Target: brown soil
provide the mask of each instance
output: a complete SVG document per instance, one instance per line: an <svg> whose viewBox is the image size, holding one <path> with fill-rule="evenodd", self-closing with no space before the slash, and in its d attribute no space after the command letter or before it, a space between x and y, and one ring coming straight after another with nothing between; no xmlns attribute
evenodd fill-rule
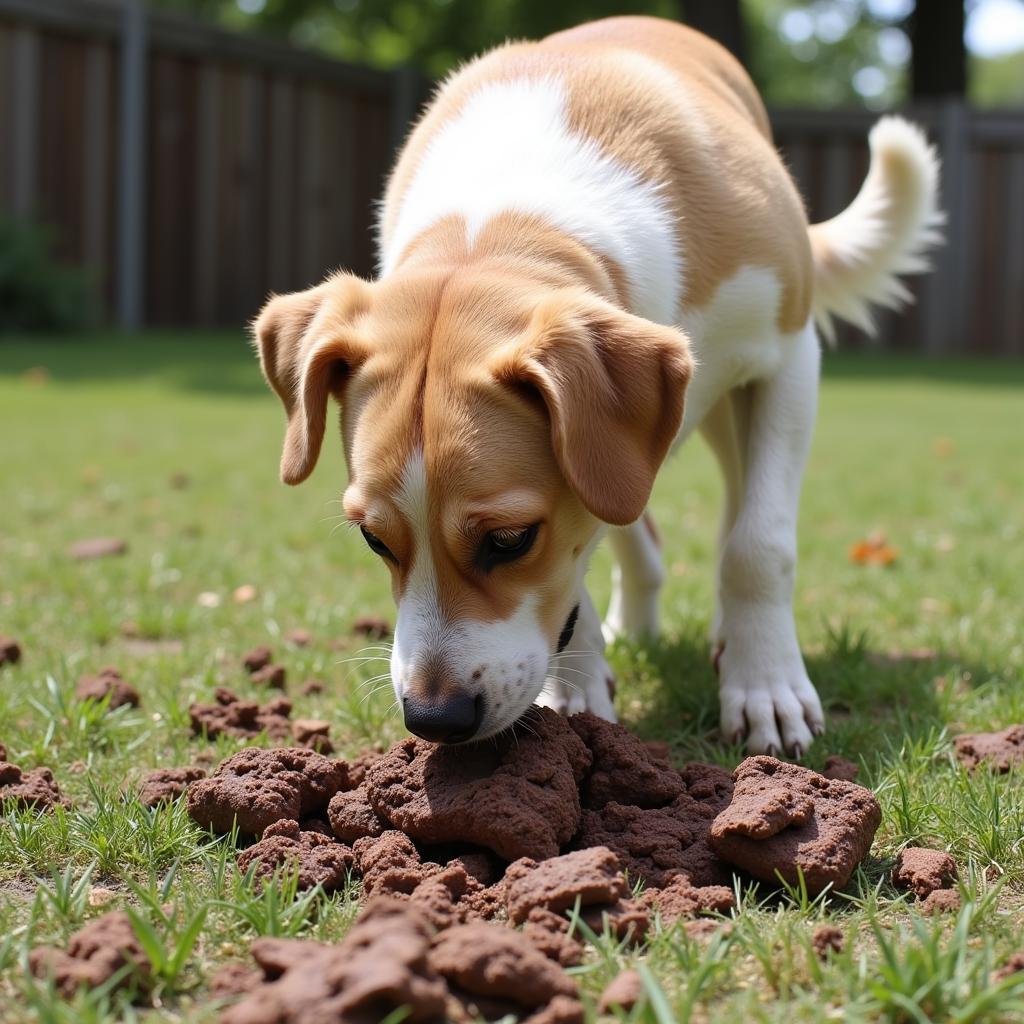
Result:
<svg viewBox="0 0 1024 1024"><path fill-rule="evenodd" d="M309 630L302 628L292 628L284 634L284 638L287 643L297 647L308 647L313 641L313 635Z"/></svg>
<svg viewBox="0 0 1024 1024"><path fill-rule="evenodd" d="M854 782L859 774L859 768L856 763L837 755L827 757L821 774L826 778Z"/></svg>
<svg viewBox="0 0 1024 1024"><path fill-rule="evenodd" d="M278 664L269 664L251 673L251 681L255 684L272 689L285 690L287 674L285 667Z"/></svg>
<svg viewBox="0 0 1024 1024"><path fill-rule="evenodd" d="M611 906L630 894L616 856L608 848L596 847L574 852L538 863L528 860L517 861L508 868L505 877L508 884L507 903L509 918L515 924L522 924L534 908L542 908L560 915L575 906L578 900L580 907Z"/></svg>
<svg viewBox="0 0 1024 1024"><path fill-rule="evenodd" d="M25 772L18 766L0 760L0 801L12 801L15 807L32 808L44 811L57 805L69 806L69 802L62 795L51 770L46 767L38 767Z"/></svg>
<svg viewBox="0 0 1024 1024"><path fill-rule="evenodd" d="M735 907L735 895L732 888L720 885L694 886L686 875L677 875L662 889L646 889L641 899L645 905L659 914L663 922L670 923L681 918L691 918L704 913L726 913Z"/></svg>
<svg viewBox="0 0 1024 1024"><path fill-rule="evenodd" d="M206 735L209 740L224 735L240 738L254 738L264 732L272 739L283 740L291 736L291 723L289 719L292 708L291 702L283 697L274 698L262 706L254 701L243 700L226 688L217 688L214 695L216 704L193 703L189 709L192 730L195 735Z"/></svg>
<svg viewBox="0 0 1024 1024"><path fill-rule="evenodd" d="M605 988L600 997L599 1004L599 1013L610 1014L613 1008L629 1012L639 1002L643 995L644 990L641 978L637 971L630 969L623 971Z"/></svg>
<svg viewBox="0 0 1024 1024"><path fill-rule="evenodd" d="M19 643L12 638L4 636L0 636L0 666L7 664L16 664L21 660L22 654L22 649Z"/></svg>
<svg viewBox="0 0 1024 1024"><path fill-rule="evenodd" d="M961 906L961 898L958 890L950 888L948 889L937 889L930 893L920 904L920 908L923 914L948 913L957 913Z"/></svg>
<svg viewBox="0 0 1024 1024"><path fill-rule="evenodd" d="M258 671L269 665L273 661L273 656L271 648L265 645L258 645L245 654L242 659L243 666L250 674Z"/></svg>
<svg viewBox="0 0 1024 1024"><path fill-rule="evenodd" d="M71 997L81 987L94 988L105 983L127 966L132 966L114 987L123 987L133 983L143 988L148 981L150 968L149 960L135 934L128 916L123 911L113 911L91 922L70 937L65 951L55 947L38 947L29 954L29 967L35 976L41 978L52 977L57 990L66 997Z"/></svg>
<svg viewBox="0 0 1024 1024"><path fill-rule="evenodd" d="M254 866L256 877L270 879L278 868L297 870L298 889L306 890L320 884L328 892L344 888L355 859L351 849L318 831L302 831L297 821L281 820L266 827L259 842L239 853L238 860L239 869L244 872Z"/></svg>
<svg viewBox="0 0 1024 1024"><path fill-rule="evenodd" d="M374 616L361 616L354 621L352 628L352 633L371 639L383 639L391 635L392 631L390 623L385 619Z"/></svg>
<svg viewBox="0 0 1024 1024"><path fill-rule="evenodd" d="M76 699L80 700L93 699L99 701L109 697L108 707L112 709L126 705L136 707L140 706L140 696L136 688L125 680L117 668L109 666L94 675L83 675L78 681L75 692Z"/></svg>
<svg viewBox="0 0 1024 1024"><path fill-rule="evenodd" d="M1024 952L1012 953L1003 966L996 970L993 974L993 980L997 983L1020 972L1024 972Z"/></svg>
<svg viewBox="0 0 1024 1024"><path fill-rule="evenodd" d="M845 944L845 939L843 931L834 925L824 924L816 928L812 937L812 946L819 959L823 961L834 955L842 952Z"/></svg>
<svg viewBox="0 0 1024 1024"><path fill-rule="evenodd" d="M145 806L154 807L161 803L173 801L185 793L191 783L206 777L206 769L195 766L154 769L143 777L138 786L139 799Z"/></svg>
<svg viewBox="0 0 1024 1024"><path fill-rule="evenodd" d="M298 745L310 748L324 754L332 753L333 745L329 737L330 723L324 720L314 719L297 719L292 722L291 730L293 738Z"/></svg>
<svg viewBox="0 0 1024 1024"><path fill-rule="evenodd" d="M827 779L811 770L763 756L746 759L734 772L735 788L732 803L718 815L711 828L711 844L718 856L764 881L777 882L777 874L791 885L797 884L801 871L809 894L817 895L830 883L835 890L843 887L868 852L882 817L879 804L871 792L851 782Z"/></svg>
<svg viewBox="0 0 1024 1024"><path fill-rule="evenodd" d="M379 817L370 805L368 797L368 788L364 782L354 790L337 793L331 800L328 809L328 818L335 835L344 842L353 843L360 838L381 836L389 828L388 824Z"/></svg>
<svg viewBox="0 0 1024 1024"><path fill-rule="evenodd" d="M899 853L892 874L893 883L900 888L912 890L919 899L924 899L933 891L949 888L954 884L958 875L957 866L952 857L946 852L922 848L908 847Z"/></svg>
<svg viewBox="0 0 1024 1024"><path fill-rule="evenodd" d="M323 813L331 797L348 782L345 762L330 759L306 748L247 748L226 759L210 777L192 783L187 794L189 815L201 826L222 833L230 831L235 820L241 833L259 835L270 825L283 819L296 821Z"/></svg>
<svg viewBox="0 0 1024 1024"><path fill-rule="evenodd" d="M309 696L322 693L326 689L325 684L321 679L312 678L305 681L300 688L300 693L304 696Z"/></svg>
<svg viewBox="0 0 1024 1024"><path fill-rule="evenodd" d="M956 737L954 741L956 755L968 770L973 770L982 765L998 773L1006 773L1015 765L1024 762L1024 724L1015 724L999 732L971 734Z"/></svg>

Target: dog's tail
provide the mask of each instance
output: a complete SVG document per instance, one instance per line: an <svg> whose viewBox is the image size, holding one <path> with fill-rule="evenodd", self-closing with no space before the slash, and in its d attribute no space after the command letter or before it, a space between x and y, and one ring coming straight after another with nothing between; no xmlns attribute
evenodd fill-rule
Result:
<svg viewBox="0 0 1024 1024"><path fill-rule="evenodd" d="M833 317L841 317L873 335L872 304L896 309L912 297L897 275L928 271L927 251L942 240L940 229L946 219L938 207L939 157L919 127L897 116L880 118L869 134L870 168L860 191L849 207L830 220L809 227L815 270L814 316L824 337L834 339Z"/></svg>

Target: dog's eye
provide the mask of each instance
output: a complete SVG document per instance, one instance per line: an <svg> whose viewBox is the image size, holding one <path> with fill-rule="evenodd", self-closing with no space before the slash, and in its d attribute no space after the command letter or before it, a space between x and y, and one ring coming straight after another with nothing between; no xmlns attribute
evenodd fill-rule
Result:
<svg viewBox="0 0 1024 1024"><path fill-rule="evenodd" d="M476 562L485 573L496 565L513 561L525 555L533 545L539 529L539 523L520 529L501 529L492 531L486 535L478 551Z"/></svg>
<svg viewBox="0 0 1024 1024"><path fill-rule="evenodd" d="M397 560L386 544L364 526L360 525L361 532L366 542L370 549L379 555L397 564Z"/></svg>

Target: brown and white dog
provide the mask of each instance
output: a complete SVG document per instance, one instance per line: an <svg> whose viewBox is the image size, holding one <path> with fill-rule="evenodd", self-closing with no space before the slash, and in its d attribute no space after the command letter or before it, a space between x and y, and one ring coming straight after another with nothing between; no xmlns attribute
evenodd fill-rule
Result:
<svg viewBox="0 0 1024 1024"><path fill-rule="evenodd" d="M309 476L321 450L329 398L337 398L349 476L343 508L390 570L398 611L390 675L409 730L432 740L454 742L491 736L515 722L534 701L614 718L604 638L653 636L658 630L657 597L664 575L657 537L645 508L661 463L697 428L721 462L726 488L712 645L719 670L723 735L755 751L801 754L824 728L821 705L803 664L792 613L798 497L816 409L820 348L815 323L827 330L831 313L869 327L868 303L894 304L907 295L895 275L924 269L923 252L936 238L938 161L918 128L891 116L872 129L870 173L853 205L828 223L809 226L794 184L773 146L766 112L743 69L712 40L673 22L628 16L592 23L535 42L506 45L470 63L444 83L404 147L386 190L380 232L380 277L371 283L340 273L309 291L272 298L255 324L262 369L288 412L281 476L292 485ZM589 556L607 533L617 562L613 598L603 627L583 584Z"/></svg>

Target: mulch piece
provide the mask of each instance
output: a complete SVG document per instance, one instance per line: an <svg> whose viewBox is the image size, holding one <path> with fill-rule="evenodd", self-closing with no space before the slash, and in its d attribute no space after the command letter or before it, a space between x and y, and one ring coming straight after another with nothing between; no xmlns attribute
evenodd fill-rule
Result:
<svg viewBox="0 0 1024 1024"><path fill-rule="evenodd" d="M848 882L858 864L866 857L881 820L881 809L872 792L851 782L828 779L808 769L763 756L746 759L734 772L735 788L732 802L716 819L710 830L712 848L720 857L761 880L774 882L778 873L788 884L797 885L801 871L809 894L817 895L830 885L837 890Z"/></svg>
<svg viewBox="0 0 1024 1024"><path fill-rule="evenodd" d="M214 695L216 704L193 703L189 708L192 732L198 736L206 735L209 740L225 735L241 738L254 738L265 732L271 739L283 740L291 737L291 702L284 697L274 698L264 705L242 699L228 689L221 687L216 689Z"/></svg>
<svg viewBox="0 0 1024 1024"><path fill-rule="evenodd" d="M190 784L207 776L206 770L198 766L185 766L183 767L159 768L149 772L140 780L137 790L140 802L149 807L156 807L162 803L174 801L186 792Z"/></svg>
<svg viewBox="0 0 1024 1024"><path fill-rule="evenodd" d="M128 551L128 543L123 539L108 537L82 539L71 545L68 551L70 557L79 561L91 560L122 555Z"/></svg>
<svg viewBox="0 0 1024 1024"><path fill-rule="evenodd" d="M843 931L834 925L822 924L815 929L812 938L812 946L818 958L823 961L827 960L833 955L841 953L844 949L845 939Z"/></svg>
<svg viewBox="0 0 1024 1024"><path fill-rule="evenodd" d="M0 666L7 664L16 664L21 661L22 653L22 649L19 643L12 638L4 636L0 636Z"/></svg>
<svg viewBox="0 0 1024 1024"><path fill-rule="evenodd" d="M76 699L81 700L91 699L99 701L109 698L108 708L113 709L124 706L138 707L141 702L140 694L136 688L125 680L117 667L107 666L94 675L84 675L79 678L75 692Z"/></svg>
<svg viewBox="0 0 1024 1024"><path fill-rule="evenodd" d="M933 891L950 888L954 885L958 875L957 864L947 852L923 848L908 847L899 852L892 873L892 882L899 888L911 890L918 899L924 899Z"/></svg>
<svg viewBox="0 0 1024 1024"><path fill-rule="evenodd" d="M956 755L969 771L982 766L1000 774L1008 773L1011 768L1024 762L1024 724L1014 724L999 732L970 734L959 736L954 739L954 746Z"/></svg>
<svg viewBox="0 0 1024 1024"><path fill-rule="evenodd" d="M66 950L45 946L34 949L29 956L29 968L35 976L41 978L52 977L58 992L70 999L80 987L94 988L108 982L119 972L124 971L124 975L114 985L119 988L132 984L145 988L150 980L150 962L135 934L128 915L121 911L113 911L91 922L70 937Z"/></svg>

